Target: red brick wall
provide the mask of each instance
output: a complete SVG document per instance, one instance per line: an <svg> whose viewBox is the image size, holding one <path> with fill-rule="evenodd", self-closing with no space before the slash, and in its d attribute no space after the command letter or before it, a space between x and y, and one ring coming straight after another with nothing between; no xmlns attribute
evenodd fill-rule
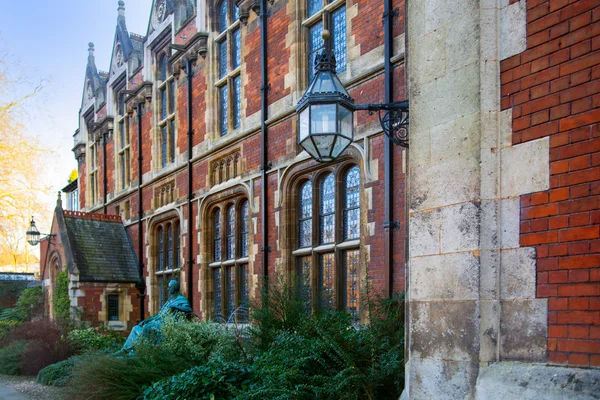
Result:
<svg viewBox="0 0 600 400"><path fill-rule="evenodd" d="M600 0L528 0L527 5L527 50L522 53L501 62L502 109L513 108L513 143L517 144L546 136L550 136L550 190L521 197L521 245L537 247L537 297L549 299L548 362L555 363L588 366L600 366L600 17Z"/></svg>

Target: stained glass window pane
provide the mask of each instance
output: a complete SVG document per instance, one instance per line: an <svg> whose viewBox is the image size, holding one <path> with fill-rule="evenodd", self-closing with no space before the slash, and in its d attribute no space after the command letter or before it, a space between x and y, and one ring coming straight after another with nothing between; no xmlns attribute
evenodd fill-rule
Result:
<svg viewBox="0 0 600 400"><path fill-rule="evenodd" d="M227 259L231 259L235 258L235 210L233 205L230 205L227 210Z"/></svg>
<svg viewBox="0 0 600 400"><path fill-rule="evenodd" d="M214 250L214 261L221 261L221 237L220 214L220 210L217 209L214 214Z"/></svg>
<svg viewBox="0 0 600 400"><path fill-rule="evenodd" d="M299 247L310 247L312 243L312 185L310 181L304 183L300 190L299 207Z"/></svg>
<svg viewBox="0 0 600 400"><path fill-rule="evenodd" d="M174 261L173 268L177 268L181 267L180 262L180 229L179 224L177 224L174 233L175 246Z"/></svg>
<svg viewBox="0 0 600 400"><path fill-rule="evenodd" d="M165 89L164 88L160 91L161 111L161 120L162 120L166 119L167 115L167 94Z"/></svg>
<svg viewBox="0 0 600 400"><path fill-rule="evenodd" d="M320 202L320 244L335 243L335 182L333 174L329 174L321 183Z"/></svg>
<svg viewBox="0 0 600 400"><path fill-rule="evenodd" d="M164 237L163 230L159 228L158 235L158 271L160 271L164 270Z"/></svg>
<svg viewBox="0 0 600 400"><path fill-rule="evenodd" d="M167 265L168 269L172 269L173 267L173 236L172 225L169 225L167 229Z"/></svg>
<svg viewBox="0 0 600 400"><path fill-rule="evenodd" d="M124 153L122 153L121 155L120 153L121 172L121 188L124 189L126 185L126 181L125 164L126 162Z"/></svg>
<svg viewBox="0 0 600 400"><path fill-rule="evenodd" d="M175 121L173 118L169 123L170 127L169 132L169 161L172 162L175 160Z"/></svg>
<svg viewBox="0 0 600 400"><path fill-rule="evenodd" d="M217 322L223 322L222 313L222 308L223 302L222 296L221 269L216 267L213 271L213 287L214 299L213 320Z"/></svg>
<svg viewBox="0 0 600 400"><path fill-rule="evenodd" d="M111 321L118 321L119 319L118 295L109 295L108 298L108 320Z"/></svg>
<svg viewBox="0 0 600 400"><path fill-rule="evenodd" d="M249 311L248 313L249 305L249 295L248 272L248 265L242 265L239 267L240 275L240 305L241 309L238 315L238 322L243 323L247 323L249 320Z"/></svg>
<svg viewBox="0 0 600 400"><path fill-rule="evenodd" d="M160 64L160 71L159 75L162 82L166 81L167 77L167 60L166 55L164 55L161 57Z"/></svg>
<svg viewBox="0 0 600 400"><path fill-rule="evenodd" d="M229 86L225 85L219 88L220 96L220 131L221 136L227 135L228 127L228 87Z"/></svg>
<svg viewBox="0 0 600 400"><path fill-rule="evenodd" d="M358 166L354 166L348 170L345 180L345 198L344 221L344 240L357 239L360 237L360 171Z"/></svg>
<svg viewBox="0 0 600 400"><path fill-rule="evenodd" d="M172 81L170 81L168 85L169 87L169 114L173 114L174 113L175 105L175 83L173 79Z"/></svg>
<svg viewBox="0 0 600 400"><path fill-rule="evenodd" d="M220 4L219 13L219 32L224 32L227 28L227 0L225 0Z"/></svg>
<svg viewBox="0 0 600 400"><path fill-rule="evenodd" d="M353 319L358 319L358 313L359 289L358 267L360 261L359 250L345 252L344 263L345 292L344 294L345 300L344 304L347 312L351 315Z"/></svg>
<svg viewBox="0 0 600 400"><path fill-rule="evenodd" d="M312 292L311 287L311 256L304 257L298 258L298 276L299 292L300 298L306 307L310 309L311 307Z"/></svg>
<svg viewBox="0 0 600 400"><path fill-rule="evenodd" d="M240 15L239 7L235 5L233 7L233 19L232 23L239 19Z"/></svg>
<svg viewBox="0 0 600 400"><path fill-rule="evenodd" d="M241 33L240 29L236 29L232 34L233 38L232 48L233 58L233 70L241 65Z"/></svg>
<svg viewBox="0 0 600 400"><path fill-rule="evenodd" d="M249 243L248 239L249 229L249 215L248 200L243 200L241 207L241 223L240 254L241 257L248 257L248 251Z"/></svg>
<svg viewBox="0 0 600 400"><path fill-rule="evenodd" d="M324 0L308 0L308 17L312 16L313 15L321 9L323 5L322 2Z"/></svg>
<svg viewBox="0 0 600 400"><path fill-rule="evenodd" d="M125 114L125 97L122 93L120 96L119 94L119 115L122 116Z"/></svg>
<svg viewBox="0 0 600 400"><path fill-rule="evenodd" d="M336 71L339 73L346 71L347 55L346 30L346 7L344 6L337 9L331 14L332 22L331 24L332 28L331 37L333 50L336 58L337 66Z"/></svg>
<svg viewBox="0 0 600 400"><path fill-rule="evenodd" d="M233 119L234 117L233 124L234 128L239 128L241 123L241 76L236 76L233 80L234 97L233 100Z"/></svg>
<svg viewBox="0 0 600 400"><path fill-rule="evenodd" d="M167 127L165 124L161 129L161 167L165 167L167 163Z"/></svg>
<svg viewBox="0 0 600 400"><path fill-rule="evenodd" d="M226 270L226 279L227 287L226 285L227 295L226 312L225 317L228 322L233 322L233 319L236 308L236 304L235 297L236 299L235 271L235 267L227 267Z"/></svg>
<svg viewBox="0 0 600 400"><path fill-rule="evenodd" d="M228 64L227 55L227 41L223 41L218 44L219 52L219 79L220 79L227 75L228 69L228 67L227 62Z"/></svg>
<svg viewBox="0 0 600 400"><path fill-rule="evenodd" d="M319 286L320 288L320 303L322 308L328 310L335 310L335 290L334 285L335 263L335 257L333 253L329 254L324 254L320 256Z"/></svg>
<svg viewBox="0 0 600 400"><path fill-rule="evenodd" d="M321 36L322 30L322 22L320 22L310 27L309 28L308 55L308 61L309 81L311 81L314 76L315 72L315 61L317 54L318 50L323 47L324 44Z"/></svg>
<svg viewBox="0 0 600 400"><path fill-rule="evenodd" d="M125 145L125 126L124 122L120 122L119 124L120 140L120 148L122 149Z"/></svg>

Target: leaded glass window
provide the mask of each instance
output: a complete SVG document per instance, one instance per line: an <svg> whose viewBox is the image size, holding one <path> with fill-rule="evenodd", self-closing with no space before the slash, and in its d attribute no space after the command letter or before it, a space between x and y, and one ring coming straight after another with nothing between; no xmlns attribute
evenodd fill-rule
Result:
<svg viewBox="0 0 600 400"><path fill-rule="evenodd" d="M107 296L108 300L108 321L118 321L119 319L119 296L117 295L109 295Z"/></svg>
<svg viewBox="0 0 600 400"><path fill-rule="evenodd" d="M301 300L310 308L314 307L334 311L340 309L348 310L354 320L359 318L359 273L361 264L360 251L360 190L361 186L360 168L356 165L349 165L345 163L326 167L326 173L318 170L306 173L298 177L297 208L298 236L297 249L293 251L296 265L298 292ZM318 239L313 242L311 232L316 232ZM316 182L317 191L313 189L312 182ZM312 218L315 211L318 218ZM338 239L337 232L342 235Z"/></svg>
<svg viewBox="0 0 600 400"><path fill-rule="evenodd" d="M158 138L160 145L158 148L158 158L159 162L157 167L163 168L175 161L176 131L175 117L176 115L175 80L173 76L169 76L169 66L166 53L161 53L159 60L159 65L157 73L158 79L157 85L159 102L157 111L159 131Z"/></svg>
<svg viewBox="0 0 600 400"><path fill-rule="evenodd" d="M335 310L335 283L334 279L335 273L335 257L333 253L320 255L319 272L320 302L321 308L328 310Z"/></svg>
<svg viewBox="0 0 600 400"><path fill-rule="evenodd" d="M167 265L169 269L173 269L173 232L172 225L168 225L167 232Z"/></svg>
<svg viewBox="0 0 600 400"><path fill-rule="evenodd" d="M213 285L214 301L213 316L213 320L217 322L222 322L223 319L222 316L223 297L222 292L222 273L220 268L214 268L213 271Z"/></svg>
<svg viewBox="0 0 600 400"><path fill-rule="evenodd" d="M360 254L358 250L354 250L345 252L344 259L345 299L345 308L354 320L358 318L358 309L359 287L358 269L360 261Z"/></svg>
<svg viewBox="0 0 600 400"><path fill-rule="evenodd" d="M300 212L299 217L299 247L310 247L312 244L312 214L313 202L312 183L308 181L300 188L299 208Z"/></svg>
<svg viewBox="0 0 600 400"><path fill-rule="evenodd" d="M335 182L333 174L329 174L321 183L320 204L320 243L322 244L335 243Z"/></svg>
<svg viewBox="0 0 600 400"><path fill-rule="evenodd" d="M177 268L181 267L180 262L180 253L181 249L180 234L180 228L179 224L176 224L176 226L174 230L174 237L175 243L174 250L175 248L174 259L173 268Z"/></svg>
<svg viewBox="0 0 600 400"><path fill-rule="evenodd" d="M226 271L226 276L227 288L226 286L227 298L226 311L225 318L228 322L233 320L233 315L236 309L236 282L235 267L228 267L224 270Z"/></svg>
<svg viewBox="0 0 600 400"><path fill-rule="evenodd" d="M226 246L227 252L227 259L231 259L235 258L235 209L233 205L230 205L227 210L227 238L226 242L227 248Z"/></svg>
<svg viewBox="0 0 600 400"><path fill-rule="evenodd" d="M337 72L340 73L346 71L347 57L346 7L344 3L330 12L324 12L324 5L331 2L327 0L307 0L307 19L303 24L308 30L308 42L307 46L308 62L308 77L310 82L314 76L314 62L318 51L324 44L321 36L324 24L330 27L330 45L335 55L337 63Z"/></svg>
<svg viewBox="0 0 600 400"><path fill-rule="evenodd" d="M221 224L220 220L221 218L219 208L214 213L213 217L214 225L213 224L214 232L214 261L221 261Z"/></svg>
<svg viewBox="0 0 600 400"><path fill-rule="evenodd" d="M358 239L360 234L360 170L358 166L354 166L347 171L345 179L345 197L344 220L344 240Z"/></svg>
<svg viewBox="0 0 600 400"><path fill-rule="evenodd" d="M123 84L114 91L117 104L117 115L116 119L118 126L117 147L117 152L115 157L117 166L117 173L115 173L116 182L114 186L122 190L128 187L130 183L130 149L129 126L129 117L126 113L125 100L125 96L123 92L125 85Z"/></svg>
<svg viewBox="0 0 600 400"><path fill-rule="evenodd" d="M218 130L220 135L223 136L232 131L241 127L241 85L240 68L242 61L241 41L242 37L241 26L239 19L239 10L232 0L220 2L219 11L219 32L215 40L218 57L217 69L218 73L218 80L216 84L218 91L218 103L219 115Z"/></svg>
<svg viewBox="0 0 600 400"><path fill-rule="evenodd" d="M151 307L158 307L158 309L150 310L153 314L157 313L168 298L168 284L180 267L179 263L180 245L180 238L179 221L171 219L160 223L153 229L155 240L156 248L153 253L155 266L153 278L153 290L151 291L152 297Z"/></svg>
<svg viewBox="0 0 600 400"><path fill-rule="evenodd" d="M221 290L219 294L215 293L215 299L219 296L223 300L219 306L220 314L223 318L223 322L248 322L247 304L249 300L248 273L249 237L249 203L247 199L240 199L229 203L217 206L214 210L214 246L220 254L222 247L225 254L224 259L215 255L213 262L208 265L211 269L220 271L224 281L222 286L214 286L214 290ZM219 232L223 223L223 235ZM221 221L221 212L223 212L223 218ZM239 251L236 251L239 244Z"/></svg>
<svg viewBox="0 0 600 400"><path fill-rule="evenodd" d="M248 257L248 250L249 242L248 238L249 232L249 215L248 200L243 200L240 211L241 216L240 231L240 257Z"/></svg>
<svg viewBox="0 0 600 400"><path fill-rule="evenodd" d="M165 269L164 248L164 232L161 226L158 231L158 271L162 271Z"/></svg>

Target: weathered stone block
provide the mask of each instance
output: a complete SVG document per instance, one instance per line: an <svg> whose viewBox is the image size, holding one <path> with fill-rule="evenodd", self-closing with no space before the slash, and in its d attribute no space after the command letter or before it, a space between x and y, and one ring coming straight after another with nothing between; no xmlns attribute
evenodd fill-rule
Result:
<svg viewBox="0 0 600 400"><path fill-rule="evenodd" d="M452 361L411 359L407 367L407 374L409 382L409 397L412 399L430 399L443 400L470 399L474 397L474 393L479 367L477 363Z"/></svg>
<svg viewBox="0 0 600 400"><path fill-rule="evenodd" d="M480 301L480 310L481 314L479 331L480 337L480 343L479 362L492 362L497 361L497 355L499 331L500 303L497 300Z"/></svg>
<svg viewBox="0 0 600 400"><path fill-rule="evenodd" d="M501 270L500 277L501 299L518 299L535 298L536 274L536 257L535 249L531 247L525 247L516 249L502 250L501 255Z"/></svg>
<svg viewBox="0 0 600 400"><path fill-rule="evenodd" d="M472 300L478 298L479 288L479 259L471 252L462 252L424 257L410 258L410 299L415 301L432 300Z"/></svg>
<svg viewBox="0 0 600 400"><path fill-rule="evenodd" d="M411 256L416 257L438 254L440 253L440 232L442 220L441 210L437 210L411 213L410 218L410 225L409 229L411 252Z"/></svg>
<svg viewBox="0 0 600 400"><path fill-rule="evenodd" d="M518 248L520 245L520 202L519 198L515 198L511 199L503 200L500 203L501 208L500 212L501 224L501 247L505 249Z"/></svg>
<svg viewBox="0 0 600 400"><path fill-rule="evenodd" d="M479 305L477 301L446 301L426 302L410 301L410 328L412 340L410 344L410 358L468 361L477 361L479 346Z"/></svg>
<svg viewBox="0 0 600 400"><path fill-rule="evenodd" d="M441 241L441 253L448 253L466 251L473 251L479 249L480 223L480 203L470 202L442 208Z"/></svg>
<svg viewBox="0 0 600 400"><path fill-rule="evenodd" d="M499 35L500 39L500 59L503 60L526 50L527 46L526 7L526 1L522 0L502 9L500 13Z"/></svg>
<svg viewBox="0 0 600 400"><path fill-rule="evenodd" d="M480 254L480 299L498 299L498 273L500 269L500 250L482 250Z"/></svg>
<svg viewBox="0 0 600 400"><path fill-rule="evenodd" d="M479 29L480 13L479 9L474 9L473 11L460 17L447 26L446 31L446 39L447 67L450 71L459 69L470 64L479 62L480 50L478 43L479 41Z"/></svg>
<svg viewBox="0 0 600 400"><path fill-rule="evenodd" d="M444 27L426 35L415 39L414 52L416 57L422 60L418 69L414 71L413 76L415 80L415 84L423 84L441 77L446 73L446 33Z"/></svg>
<svg viewBox="0 0 600 400"><path fill-rule="evenodd" d="M500 350L500 356L502 360L537 361L545 361L547 356L547 299L530 299L526 300L502 300L501 305Z"/></svg>
<svg viewBox="0 0 600 400"><path fill-rule="evenodd" d="M473 113L436 126L431 129L431 159L433 162L458 156L462 154L473 154L479 150L480 113Z"/></svg>
<svg viewBox="0 0 600 400"><path fill-rule="evenodd" d="M529 193L546 190L549 188L549 137L539 139L503 149L501 154L502 160L502 198L514 197Z"/></svg>

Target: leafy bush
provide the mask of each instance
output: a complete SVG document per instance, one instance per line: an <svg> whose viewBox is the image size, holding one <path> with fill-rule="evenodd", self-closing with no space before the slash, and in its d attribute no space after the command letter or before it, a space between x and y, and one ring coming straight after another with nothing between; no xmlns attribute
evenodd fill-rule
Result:
<svg viewBox="0 0 600 400"><path fill-rule="evenodd" d="M68 341L75 353L80 354L92 351L104 350L111 351L118 351L122 346L124 342L124 338L117 332L101 327L93 328L91 327L86 329L76 329L71 331L67 336Z"/></svg>
<svg viewBox="0 0 600 400"><path fill-rule="evenodd" d="M23 341L15 341L5 347L0 349L0 374L13 375L19 375L21 372L21 362L23 358L23 355L27 347L27 343Z"/></svg>
<svg viewBox="0 0 600 400"><path fill-rule="evenodd" d="M163 381L155 383L146 389L140 399L145 400L184 399L235 399L241 393L248 389L254 377L252 367L247 364L236 362L226 362L219 358L211 360L202 365L194 367L180 374Z"/></svg>
<svg viewBox="0 0 600 400"><path fill-rule="evenodd" d="M68 384L71 378L72 372L76 364L79 360L79 357L72 357L70 358L47 366L39 371L36 381L43 384L51 386L64 386Z"/></svg>
<svg viewBox="0 0 600 400"><path fill-rule="evenodd" d="M6 319L0 319L0 344L5 341L8 337L10 333L18 324L18 322L14 320Z"/></svg>
<svg viewBox="0 0 600 400"><path fill-rule="evenodd" d="M24 290L19 297L14 308L10 310L7 314L8 319L19 321L30 321L33 317L41 315L43 308L43 292L41 286L35 286Z"/></svg>
<svg viewBox="0 0 600 400"><path fill-rule="evenodd" d="M58 321L65 320L70 320L70 302L68 290L68 276L67 271L61 271L57 276L55 287L54 298L54 309L56 318Z"/></svg>

